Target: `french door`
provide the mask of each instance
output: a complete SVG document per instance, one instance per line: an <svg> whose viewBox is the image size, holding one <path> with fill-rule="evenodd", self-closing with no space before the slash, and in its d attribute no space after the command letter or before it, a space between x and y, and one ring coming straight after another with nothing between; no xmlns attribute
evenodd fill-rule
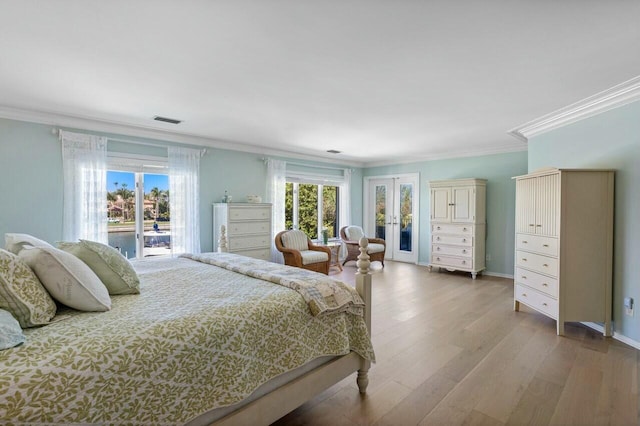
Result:
<svg viewBox="0 0 640 426"><path fill-rule="evenodd" d="M408 174L395 177L384 177L367 179L365 217L365 235L386 239L386 250L385 259L416 263L418 259L418 233L419 193L418 186L419 180L417 174Z"/></svg>

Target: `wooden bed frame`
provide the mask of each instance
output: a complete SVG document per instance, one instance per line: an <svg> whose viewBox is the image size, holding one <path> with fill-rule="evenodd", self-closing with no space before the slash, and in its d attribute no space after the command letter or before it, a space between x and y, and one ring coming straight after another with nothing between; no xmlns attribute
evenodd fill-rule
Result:
<svg viewBox="0 0 640 426"><path fill-rule="evenodd" d="M371 363L355 353L351 352L322 365L293 380L220 419L212 424L217 426L270 424L287 414L323 391L357 371L357 383L360 393L364 394L368 385L368 371ZM365 303L364 317L369 335L371 335L371 287L372 277L369 271L370 259L367 253L368 240L364 237L360 241L360 254L357 261L356 289ZM226 243L222 240L225 235L225 230L221 229L220 251L226 251Z"/></svg>

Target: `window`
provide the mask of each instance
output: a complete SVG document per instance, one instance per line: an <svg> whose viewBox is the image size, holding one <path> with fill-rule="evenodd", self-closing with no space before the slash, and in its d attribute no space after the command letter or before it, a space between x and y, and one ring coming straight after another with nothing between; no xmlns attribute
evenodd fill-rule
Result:
<svg viewBox="0 0 640 426"><path fill-rule="evenodd" d="M336 238L340 235L338 226L340 190L339 186L299 182L287 182L286 186L285 207L285 229L299 229L312 239L321 239L322 228L326 229L330 238Z"/></svg>
<svg viewBox="0 0 640 426"><path fill-rule="evenodd" d="M109 245L118 249L128 258L167 255L171 253L170 215L169 200L169 189L168 175L162 174L117 171L109 170L107 174L107 207L108 237ZM142 256L137 255L141 252Z"/></svg>
<svg viewBox="0 0 640 426"><path fill-rule="evenodd" d="M108 245L116 248L129 259L171 254L171 221L168 166L166 157L144 156L125 153L109 152L106 188L107 196Z"/></svg>

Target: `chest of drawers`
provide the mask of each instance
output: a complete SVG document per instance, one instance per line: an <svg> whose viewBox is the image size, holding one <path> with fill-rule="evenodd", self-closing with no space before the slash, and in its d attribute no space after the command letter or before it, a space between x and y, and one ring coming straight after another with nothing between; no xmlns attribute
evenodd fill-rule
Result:
<svg viewBox="0 0 640 426"><path fill-rule="evenodd" d="M214 203L213 208L213 240L215 249L217 249L220 236L220 225L226 226L227 246L228 252L266 260L270 260L271 244L271 204L265 203Z"/></svg>
<svg viewBox="0 0 640 426"><path fill-rule="evenodd" d="M613 170L582 170L549 169L516 178L516 216L514 292L514 309L518 312L521 303L557 320L557 334L564 335L564 323L569 321L604 322L604 335L611 335L611 310L613 214Z"/></svg>
<svg viewBox="0 0 640 426"><path fill-rule="evenodd" d="M431 251L430 268L435 267L470 272L473 279L485 268L485 213L486 181L482 179L457 179L429 182L430 187L431 203L430 227L431 233Z"/></svg>

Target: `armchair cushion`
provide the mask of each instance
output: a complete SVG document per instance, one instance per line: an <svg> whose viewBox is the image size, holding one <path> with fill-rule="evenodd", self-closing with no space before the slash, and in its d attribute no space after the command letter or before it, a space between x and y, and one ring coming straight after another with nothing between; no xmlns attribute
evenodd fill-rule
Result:
<svg viewBox="0 0 640 426"><path fill-rule="evenodd" d="M325 262L329 260L329 257L326 252L322 251L308 250L304 250L300 252L302 259L303 265L308 265L314 263Z"/></svg>
<svg viewBox="0 0 640 426"><path fill-rule="evenodd" d="M348 226L345 230L345 236L346 234L348 240L353 241L359 242L359 241L363 236L364 238L364 232L362 228L358 226Z"/></svg>
<svg viewBox="0 0 640 426"><path fill-rule="evenodd" d="M292 230L282 234L281 238L282 244L285 248L291 249L299 251L303 251L308 250L308 238L304 232L299 230Z"/></svg>
<svg viewBox="0 0 640 426"><path fill-rule="evenodd" d="M377 243L370 243L369 245L368 243L368 248L367 253L371 254L376 253L384 252L385 250L385 245Z"/></svg>

